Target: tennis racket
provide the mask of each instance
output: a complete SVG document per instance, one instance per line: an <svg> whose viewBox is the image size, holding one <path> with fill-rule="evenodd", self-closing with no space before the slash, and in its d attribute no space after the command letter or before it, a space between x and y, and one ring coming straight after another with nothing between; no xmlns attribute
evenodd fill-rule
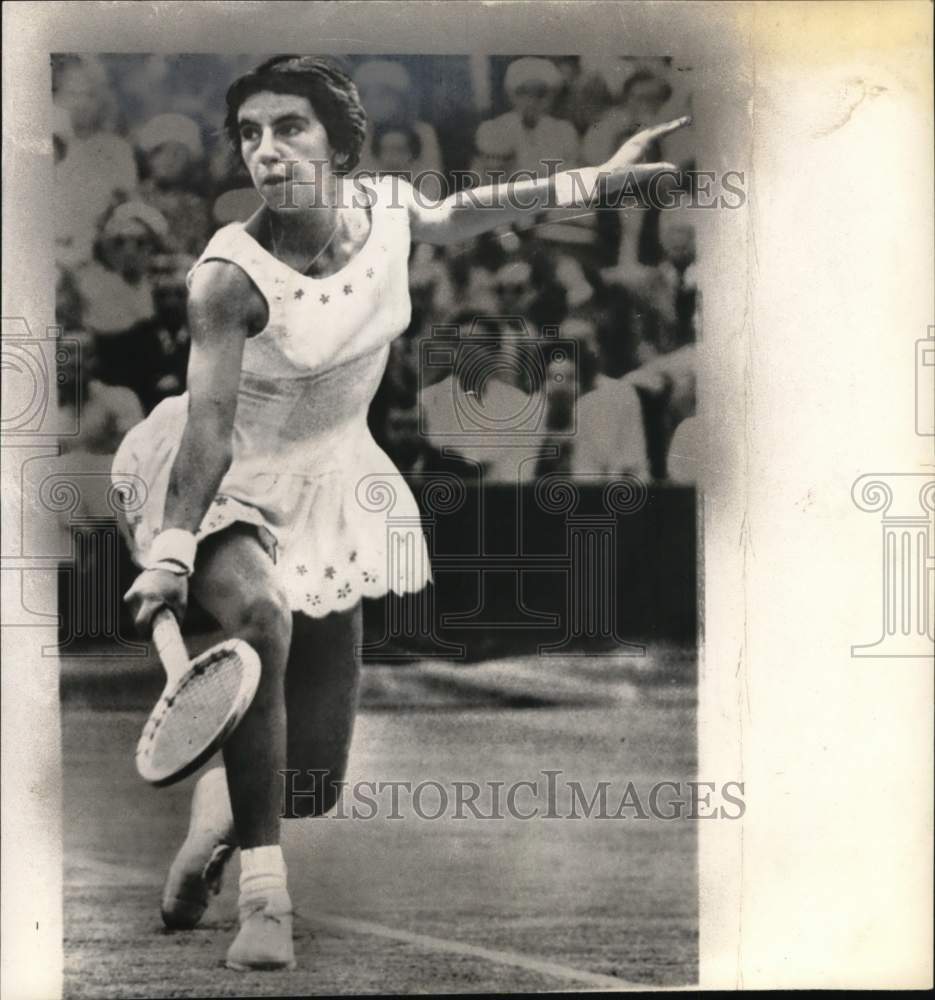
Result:
<svg viewBox="0 0 935 1000"><path fill-rule="evenodd" d="M144 780L156 786L165 786L181 780L196 770L222 746L242 719L255 696L261 673L260 660L255 650L244 641L235 639L221 642L190 661L176 618L170 610L163 608L153 618L153 638L167 678L163 693L144 726L135 754L137 771Z"/></svg>

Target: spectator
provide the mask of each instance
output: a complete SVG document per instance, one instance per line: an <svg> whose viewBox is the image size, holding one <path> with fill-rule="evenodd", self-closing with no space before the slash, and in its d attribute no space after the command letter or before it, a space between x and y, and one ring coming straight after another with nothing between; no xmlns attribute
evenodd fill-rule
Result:
<svg viewBox="0 0 935 1000"><path fill-rule="evenodd" d="M476 130L474 139L475 151L471 166L472 172L478 177L479 185L503 183L516 169L515 147L510 135L499 123L499 119L492 119L480 123Z"/></svg>
<svg viewBox="0 0 935 1000"><path fill-rule="evenodd" d="M552 111L558 117L572 122L579 134L584 135L591 126L597 122L613 102L609 86L603 76L588 66L582 64L582 59L557 59L557 65L564 79L564 84L557 97Z"/></svg>
<svg viewBox="0 0 935 1000"><path fill-rule="evenodd" d="M541 383L535 392L527 393L516 387L516 359L502 351L501 332L496 324L478 324L474 315L461 316L464 331L470 326L470 334L463 333L457 349L444 351L451 358L448 363L437 362L434 371L424 373L426 377L439 379L421 389L419 405L429 444L436 449L451 449L463 459L480 467L487 482L519 483L533 481L545 431L545 398Z"/></svg>
<svg viewBox="0 0 935 1000"><path fill-rule="evenodd" d="M59 407L62 426L77 429L77 435L63 436L60 440L62 452L112 456L126 432L142 420L144 415L139 399L131 389L121 386L108 385L99 380L95 337L86 331L69 331L63 340L74 342L62 354L63 359L59 368Z"/></svg>
<svg viewBox="0 0 935 1000"><path fill-rule="evenodd" d="M97 337L100 379L110 384L127 386L135 390L148 412L159 398L152 375L160 369L163 355L156 329L156 311L148 265L157 252L163 249L168 226L159 212L141 202L126 202L114 209L103 223L95 248L95 260L80 269L76 276L83 304L85 324Z"/></svg>
<svg viewBox="0 0 935 1000"><path fill-rule="evenodd" d="M131 122L138 124L171 107L173 86L172 66L166 54L150 53L128 58L125 65L119 65L114 74L119 78L121 103Z"/></svg>
<svg viewBox="0 0 935 1000"><path fill-rule="evenodd" d="M384 122L374 128L371 151L377 168L381 173L402 175L408 179L414 178L414 166L421 155L422 145L418 132L410 125L403 123Z"/></svg>
<svg viewBox="0 0 935 1000"><path fill-rule="evenodd" d="M204 152L199 128L192 119L180 114L163 114L152 119L138 132L137 143L143 155L146 176L139 188L140 199L160 212L168 223L169 245L174 250L196 256L202 251L210 233L210 216L203 193L204 171Z"/></svg>
<svg viewBox="0 0 935 1000"><path fill-rule="evenodd" d="M562 75L551 60L528 57L513 61L507 69L504 85L512 110L483 124L477 133L487 147L509 154L511 171L528 171L541 178L558 170L569 170L581 165L580 139L573 124L550 114L554 102L564 83ZM583 260L589 260L597 251L598 236L596 211L569 208L552 210L534 217L525 228L535 227L537 241L548 241Z"/></svg>
<svg viewBox="0 0 935 1000"><path fill-rule="evenodd" d="M131 145L112 131L113 97L105 69L98 60L90 57L67 56L53 62L53 87L55 103L68 113L68 127L63 120L56 126L56 140L64 149L64 154L55 167L54 184L57 258L68 266L78 266L90 260L99 220L115 202L127 197L137 188L138 178L135 159Z"/></svg>
<svg viewBox="0 0 935 1000"><path fill-rule="evenodd" d="M608 108L602 116L588 131L585 137L583 147L585 161L589 163L602 163L628 139L642 128L666 120L663 109L672 97L672 89L668 82L648 68L642 68L630 75L623 86L619 103ZM647 162L656 162L664 159L661 149L657 144L647 152Z"/></svg>
<svg viewBox="0 0 935 1000"><path fill-rule="evenodd" d="M653 354L669 352L694 340L693 318L697 290L695 232L687 209L672 209L660 213L660 240L664 259L656 266L647 266L638 262L637 226L626 224L624 229L618 266L604 272L605 280L623 285L645 309L645 322L642 335L649 349L642 359L648 361Z"/></svg>
<svg viewBox="0 0 935 1000"><path fill-rule="evenodd" d="M643 407L639 388L628 374L627 355L616 350L617 342L613 335L616 331L606 329L598 334L599 370L589 391L578 399L577 421L570 462L574 475L610 477L628 473L645 479L650 475L650 464Z"/></svg>
<svg viewBox="0 0 935 1000"><path fill-rule="evenodd" d="M440 200L447 192L441 174L427 173L419 167L422 154L422 140L413 125L384 122L374 127L371 152L376 169L381 173L399 176L410 182L426 201Z"/></svg>
<svg viewBox="0 0 935 1000"><path fill-rule="evenodd" d="M410 128L419 139L420 151L412 160L413 177L428 171L441 172L444 166L436 132L432 125L418 119L414 91L409 73L400 62L378 59L363 61L352 75L368 117L368 137L359 166L359 170L374 172L380 169L373 151L374 132L378 127L391 124Z"/></svg>
<svg viewBox="0 0 935 1000"><path fill-rule="evenodd" d="M167 255L157 259L158 268L153 271L152 278L154 291L155 321L154 329L160 350L160 355L156 362L159 366L152 372L153 398L157 401L168 396L177 394L184 389L190 345L190 336L187 324L187 274L194 262L194 258L181 255Z"/></svg>
<svg viewBox="0 0 935 1000"><path fill-rule="evenodd" d="M647 452L650 475L656 479L666 479L669 475L668 461L673 438L683 423L694 417L696 404L695 346L689 345L658 357L629 375L627 379L641 394L647 437ZM680 454L688 450L690 459L693 443L685 438L691 432L685 431L679 444Z"/></svg>
<svg viewBox="0 0 935 1000"><path fill-rule="evenodd" d="M563 354L558 357L554 357L548 362L545 380L545 393L546 399L544 428L545 432L536 469L536 476L541 477L548 474L571 472L572 453L572 431L574 427L577 402L580 387L579 378L581 370L574 357Z"/></svg>
<svg viewBox="0 0 935 1000"><path fill-rule="evenodd" d="M539 177L579 165L579 140L573 125L550 114L553 102L562 85L562 77L554 63L547 59L524 57L509 64L504 81L504 88L512 109L487 123L485 129L490 142L497 141L499 148L509 151L514 169L529 171Z"/></svg>

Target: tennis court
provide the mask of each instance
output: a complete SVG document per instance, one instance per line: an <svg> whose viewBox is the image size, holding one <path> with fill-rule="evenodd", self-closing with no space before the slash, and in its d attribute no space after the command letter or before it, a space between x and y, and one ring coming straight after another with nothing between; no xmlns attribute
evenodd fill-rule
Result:
<svg viewBox="0 0 935 1000"><path fill-rule="evenodd" d="M94 697L67 695L64 704L66 997L165 997L353 993L601 990L636 986L691 985L697 978L697 824L689 820L568 818L568 798L560 796L549 820L545 771L560 771L557 782L578 781L590 797L598 780L612 782L611 804L629 780L643 793L656 781L691 781L696 767L694 660L691 649L658 646L642 661L597 657L559 663L530 658L454 668L466 683L446 685L441 666L368 667L351 761L345 816L285 823L284 846L294 903L297 971L246 975L225 970L222 959L236 927L236 859L198 930L170 933L162 928L158 898L166 868L186 829L192 779L162 791L144 785L133 770L132 751L145 715L144 705L97 711ZM438 782L416 801L401 785L395 813L388 792L370 795L380 805L373 819L353 818L354 782ZM467 808L455 819L454 783L478 782L477 817ZM517 795L514 810L495 808L491 787L533 782ZM518 819L537 807L538 818Z"/></svg>

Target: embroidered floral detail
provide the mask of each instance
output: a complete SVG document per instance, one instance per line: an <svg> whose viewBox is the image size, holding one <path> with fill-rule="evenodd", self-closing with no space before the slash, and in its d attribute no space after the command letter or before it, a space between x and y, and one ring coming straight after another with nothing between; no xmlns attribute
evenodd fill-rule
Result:
<svg viewBox="0 0 935 1000"><path fill-rule="evenodd" d="M320 595L316 595L306 594L306 600L311 606L316 606L321 604L321 599Z"/></svg>
<svg viewBox="0 0 935 1000"><path fill-rule="evenodd" d="M298 288L293 295L294 299L299 300L304 297L304 290Z"/></svg>
<svg viewBox="0 0 935 1000"><path fill-rule="evenodd" d="M355 562L357 557L357 553L356 551L352 551L349 555L349 562L353 563L354 562Z"/></svg>
<svg viewBox="0 0 935 1000"><path fill-rule="evenodd" d="M305 565L300 565L296 567L296 571L298 575L303 576L307 574L308 570Z"/></svg>
<svg viewBox="0 0 935 1000"><path fill-rule="evenodd" d="M347 597L351 592L351 587L349 583L345 583L337 592L338 598L342 599Z"/></svg>
<svg viewBox="0 0 935 1000"><path fill-rule="evenodd" d="M327 304L330 299L329 295L323 293L320 297L320 302L323 304Z"/></svg>
<svg viewBox="0 0 935 1000"><path fill-rule="evenodd" d="M376 577L365 570L366 571L362 571L362 575L363 579L366 583L375 582Z"/></svg>
<svg viewBox="0 0 935 1000"><path fill-rule="evenodd" d="M350 295L353 290L351 284L347 284L343 286L343 293L346 295Z"/></svg>
<svg viewBox="0 0 935 1000"><path fill-rule="evenodd" d="M220 506L224 505L228 502L228 498L225 496L217 496L214 501L215 505Z"/></svg>
<svg viewBox="0 0 935 1000"><path fill-rule="evenodd" d="M335 567L331 566L325 567L324 573L325 577L329 579L333 579L336 573Z"/></svg>

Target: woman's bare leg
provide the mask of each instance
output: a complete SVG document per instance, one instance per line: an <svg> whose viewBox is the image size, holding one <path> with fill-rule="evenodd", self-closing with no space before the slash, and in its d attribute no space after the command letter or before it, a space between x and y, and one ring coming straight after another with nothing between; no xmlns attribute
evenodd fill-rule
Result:
<svg viewBox="0 0 935 1000"><path fill-rule="evenodd" d="M362 640L361 609L359 604L347 612L333 612L320 620L300 614L294 615L291 648L286 676L287 740L284 816L290 818L323 815L335 805L339 792L336 783L344 780L356 713L360 682L360 667L357 652Z"/></svg>
<svg viewBox="0 0 935 1000"><path fill-rule="evenodd" d="M284 683L292 630L292 617L286 597L275 578L273 563L250 527L236 526L205 540L199 547L198 560L190 588L194 597L216 619L227 636L243 639L257 651L262 665L261 681L252 705L223 749L227 778L239 846L243 849L279 844L281 799L281 774L286 764L286 716Z"/></svg>

